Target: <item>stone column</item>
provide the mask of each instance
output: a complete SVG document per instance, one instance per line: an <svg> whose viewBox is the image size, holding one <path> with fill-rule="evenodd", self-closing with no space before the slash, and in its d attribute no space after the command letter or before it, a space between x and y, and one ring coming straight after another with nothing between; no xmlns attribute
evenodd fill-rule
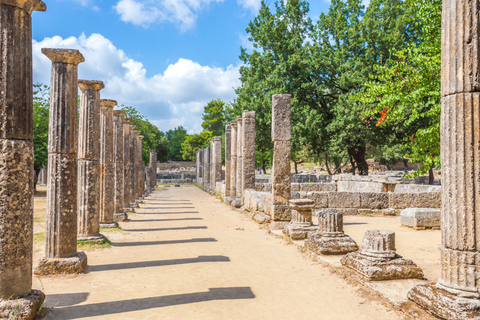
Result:
<svg viewBox="0 0 480 320"><path fill-rule="evenodd" d="M479 39L480 35L479 4L475 1L445 0L443 4L442 23L441 112L441 138L442 192L441 225L442 238L441 253L442 274L436 285L426 285L414 287L409 293L409 298L438 317L452 319L480 318L480 253L480 168L479 164L480 152L480 123L479 119L480 107L480 54Z"/></svg>
<svg viewBox="0 0 480 320"><path fill-rule="evenodd" d="M140 135L141 132L139 131L137 148L137 182L138 180L137 189L137 197L141 200L143 200L144 190L144 183L143 179L145 170L144 168L144 164L142 158L143 140L144 136Z"/></svg>
<svg viewBox="0 0 480 320"><path fill-rule="evenodd" d="M114 151L113 149L114 157L114 165L115 169L114 184L115 197L114 198L114 212L113 217L114 221L128 221L128 216L125 211L124 205L125 201L124 191L125 187L124 178L124 121L123 116L126 112L122 110L115 110L113 113L113 122L114 128L113 137Z"/></svg>
<svg viewBox="0 0 480 320"><path fill-rule="evenodd" d="M113 109L117 104L117 102L113 100L101 99L100 102L100 209L99 213L100 225L101 227L112 228L118 227L118 223L114 221L115 203L115 185L114 140L114 128Z"/></svg>
<svg viewBox="0 0 480 320"><path fill-rule="evenodd" d="M213 174L212 177L212 191L215 195L216 185L216 183L222 181L222 145L222 138L219 136L212 138L212 143L213 147L212 152L212 162L211 166L212 166L211 170Z"/></svg>
<svg viewBox="0 0 480 320"><path fill-rule="evenodd" d="M203 178L203 154L204 150L202 149L198 149L196 152L196 159L197 167L196 178L197 184L200 183L200 178L204 179Z"/></svg>
<svg viewBox="0 0 480 320"><path fill-rule="evenodd" d="M12 319L16 316L34 317L44 298L43 292L36 290L32 291L33 217L33 181L34 177L33 137L32 46L32 36L31 15L33 11L46 11L46 5L40 0L0 0L0 178L0 303L3 307L0 311L0 318Z"/></svg>
<svg viewBox="0 0 480 320"><path fill-rule="evenodd" d="M139 141L138 137L140 133L140 131L134 130L132 130L132 134L131 151L132 170L131 183L131 190L132 196L134 200L135 206L138 207L139 200L138 189L139 185L138 176L138 147Z"/></svg>
<svg viewBox="0 0 480 320"><path fill-rule="evenodd" d="M78 165L78 241L92 241L102 243L105 241L105 236L99 233L100 197L100 90L104 88L103 81L87 80L79 80L78 85L81 90L79 114Z"/></svg>
<svg viewBox="0 0 480 320"><path fill-rule="evenodd" d="M243 152L242 139L243 133L242 118L237 116L237 120L236 141L236 147L237 151L236 156L236 191L235 200L231 203L237 208L241 207L242 203L242 184Z"/></svg>
<svg viewBox="0 0 480 320"><path fill-rule="evenodd" d="M204 168L203 181L204 189L208 191L210 186L210 147L206 147L204 150Z"/></svg>
<svg viewBox="0 0 480 320"><path fill-rule="evenodd" d="M132 125L130 125L130 131L129 142L128 146L130 151L129 153L130 157L130 162L129 160L130 167L129 174L130 184L129 182L130 189L129 194L130 192L130 206L133 208L137 208L138 206L136 199L135 188L135 165L136 149L137 151L136 144L136 137L135 130L136 126Z"/></svg>
<svg viewBox="0 0 480 320"><path fill-rule="evenodd" d="M78 64L85 60L78 50L66 49L49 49L43 48L42 52L52 61L50 109L49 116L47 197L46 216L46 245L45 249L46 257L41 259L35 271L37 275L71 273L80 273L85 271L87 266L87 256L82 252L77 252L77 167L78 133Z"/></svg>
<svg viewBox="0 0 480 320"><path fill-rule="evenodd" d="M149 192L151 192L155 189L156 183L156 178L157 158L157 152L154 150L150 150L150 158L148 170L146 171L147 177L147 185L149 189Z"/></svg>
<svg viewBox="0 0 480 320"><path fill-rule="evenodd" d="M231 125L226 125L225 130L225 198L231 197L230 196L230 186L231 180L230 176L231 164Z"/></svg>
<svg viewBox="0 0 480 320"><path fill-rule="evenodd" d="M48 168L46 167L45 166L42 170L42 183L43 185L47 185L47 176Z"/></svg>
<svg viewBox="0 0 480 320"><path fill-rule="evenodd" d="M317 227L312 227L312 209L314 205L314 201L309 199L296 199L288 201L290 206L292 214L292 218L289 224L285 227L283 232L288 235L289 235L292 240L301 240L307 238L307 236L315 231Z"/></svg>
<svg viewBox="0 0 480 320"><path fill-rule="evenodd" d="M242 166L242 195L244 190L249 189L255 189L255 111L243 111L242 118L242 147L243 151ZM242 200L242 206L243 204L243 198Z"/></svg>
<svg viewBox="0 0 480 320"><path fill-rule="evenodd" d="M124 200L124 204L123 204L125 212L133 212L133 209L131 205L130 180L131 171L130 148L130 128L131 118L123 118L123 154L124 176L123 178L124 182L123 186Z"/></svg>
<svg viewBox="0 0 480 320"><path fill-rule="evenodd" d="M291 170L290 166L291 138L291 108L290 104L291 94L277 94L272 96L272 141L274 141L274 151L272 173L272 196L273 202L271 216L272 221L271 228L276 229L281 228L291 220L291 213L288 204L291 197Z"/></svg>
<svg viewBox="0 0 480 320"><path fill-rule="evenodd" d="M236 198L236 179L237 157L237 123L238 122L235 121L231 122L231 155L230 182L230 197L227 198L227 203L234 205L233 201L234 202Z"/></svg>

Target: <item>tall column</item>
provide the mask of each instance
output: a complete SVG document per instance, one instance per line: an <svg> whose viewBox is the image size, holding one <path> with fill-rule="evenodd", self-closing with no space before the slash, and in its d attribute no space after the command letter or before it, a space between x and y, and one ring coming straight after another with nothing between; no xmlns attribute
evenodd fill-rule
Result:
<svg viewBox="0 0 480 320"><path fill-rule="evenodd" d="M272 221L271 228L282 228L291 220L291 212L288 204L291 197L290 155L291 149L291 108L290 104L291 94L277 94L272 96L272 139L274 142L274 151L272 173L272 196L273 202L271 215Z"/></svg>
<svg viewBox="0 0 480 320"><path fill-rule="evenodd" d="M101 227L112 228L118 227L118 223L114 221L115 203L115 185L114 140L114 128L113 109L117 104L116 100L101 99L100 102L100 212L99 217Z"/></svg>
<svg viewBox="0 0 480 320"><path fill-rule="evenodd" d="M45 11L47 6L41 1L0 0L0 164L0 302L2 306L0 318L12 318L17 314L34 317L44 298L43 293L37 290L32 291L33 215L33 181L34 177L33 162L33 143L32 58L32 36L31 15L33 11ZM32 299L34 303L28 303L28 299ZM18 296L27 296L21 298L17 301ZM18 306L25 303L25 308Z"/></svg>
<svg viewBox="0 0 480 320"><path fill-rule="evenodd" d="M136 147L136 137L135 130L136 126L132 125L130 125L130 131L129 142L128 146L130 151L129 153L130 157L129 165L130 164L129 177L130 181L129 185L130 187L130 206L133 208L139 207L138 206L136 199L135 190L135 158L137 148Z"/></svg>
<svg viewBox="0 0 480 320"><path fill-rule="evenodd" d="M204 168L203 181L204 189L208 191L210 186L210 147L206 147L204 150Z"/></svg>
<svg viewBox="0 0 480 320"><path fill-rule="evenodd" d="M124 198L124 210L127 212L133 212L133 209L131 205L131 188L130 184L131 168L130 145L130 128L131 118L123 118L123 153L124 175L124 182L123 186Z"/></svg>
<svg viewBox="0 0 480 320"><path fill-rule="evenodd" d="M125 211L124 205L125 201L124 188L125 190L124 175L124 121L123 116L126 112L122 110L115 110L113 113L113 120L114 128L113 137L114 151L113 149L114 157L114 165L115 169L114 184L115 197L114 198L114 210L113 219L116 221L128 221L128 216Z"/></svg>
<svg viewBox="0 0 480 320"><path fill-rule="evenodd" d="M243 111L242 118L242 147L243 151L242 166L242 192L247 189L255 189L255 111Z"/></svg>
<svg viewBox="0 0 480 320"><path fill-rule="evenodd" d="M137 157L138 169L137 174L138 172L137 178L139 183L138 188L138 197L143 200L143 196L145 191L144 176L145 171L144 167L144 163L142 159L143 144L143 140L144 136L140 135L138 137L138 150Z"/></svg>
<svg viewBox="0 0 480 320"><path fill-rule="evenodd" d="M157 152L154 150L150 150L150 158L148 170L146 171L147 177L147 185L149 189L150 192L154 190L156 185L156 181L157 161Z"/></svg>
<svg viewBox="0 0 480 320"><path fill-rule="evenodd" d="M213 174L212 175L212 192L215 193L216 187L216 183L222 181L222 138L219 136L212 138L212 162L211 166L212 166L211 170Z"/></svg>
<svg viewBox="0 0 480 320"><path fill-rule="evenodd" d="M242 133L243 127L242 118L237 116L237 120L236 141L237 139L236 146L237 151L236 156L236 196L236 200L232 203L236 208L241 207L242 203L242 183L243 153L242 138L243 134Z"/></svg>
<svg viewBox="0 0 480 320"><path fill-rule="evenodd" d="M229 203L233 205L236 198L236 179L237 157L237 123L238 122L235 121L231 122L231 155L230 182L230 196L227 201Z"/></svg>
<svg viewBox="0 0 480 320"><path fill-rule="evenodd" d="M104 88L103 81L87 80L79 80L78 85L81 89L79 114L78 165L78 241L91 241L103 243L106 237L99 233L100 195L100 90Z"/></svg>
<svg viewBox="0 0 480 320"><path fill-rule="evenodd" d="M442 192L441 225L442 240L441 249L441 259L442 271L441 276L435 286L430 285L418 286L410 291L409 298L438 317L451 319L480 318L480 279L478 275L480 270L480 166L479 162L480 154L480 53L479 40L480 34L479 5L477 1L444 0L443 4L442 23L441 112L441 138Z"/></svg>
<svg viewBox="0 0 480 320"><path fill-rule="evenodd" d="M230 195L230 186L231 180L230 176L231 164L231 125L226 125L225 130L225 198L229 197Z"/></svg>
<svg viewBox="0 0 480 320"><path fill-rule="evenodd" d="M132 161L132 188L131 186L132 194L133 198L136 206L138 207L138 204L140 200L139 198L138 191L139 184L138 177L138 151L139 139L140 131L136 130L133 130L132 133L131 157Z"/></svg>
<svg viewBox="0 0 480 320"><path fill-rule="evenodd" d="M41 259L34 273L40 275L49 274L76 273L85 272L87 265L87 256L82 252L77 252L77 163L78 141L78 64L84 61L82 54L77 50L67 49L51 49L43 48L42 51L52 62L50 108L49 116L47 197L46 214L46 244L45 251L46 257Z"/></svg>

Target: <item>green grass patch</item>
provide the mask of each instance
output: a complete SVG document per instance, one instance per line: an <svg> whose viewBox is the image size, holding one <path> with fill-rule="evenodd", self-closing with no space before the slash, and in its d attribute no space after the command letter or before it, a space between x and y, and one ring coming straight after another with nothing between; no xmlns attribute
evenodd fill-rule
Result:
<svg viewBox="0 0 480 320"><path fill-rule="evenodd" d="M77 241L77 245L78 249L84 250L87 251L93 251L97 249L104 249L109 248L111 247L111 243L109 239L107 237L103 243L99 243L94 241Z"/></svg>
<svg viewBox="0 0 480 320"><path fill-rule="evenodd" d="M34 233L33 238L34 245L35 244L41 244L45 243L45 232L40 232L38 233Z"/></svg>
<svg viewBox="0 0 480 320"><path fill-rule="evenodd" d="M41 223L45 222L45 218L43 217L34 217L34 222L37 223Z"/></svg>

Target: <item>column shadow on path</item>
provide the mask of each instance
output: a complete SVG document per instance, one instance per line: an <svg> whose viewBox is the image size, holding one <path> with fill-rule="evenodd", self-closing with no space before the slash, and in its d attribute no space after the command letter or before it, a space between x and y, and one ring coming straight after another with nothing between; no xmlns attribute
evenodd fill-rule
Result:
<svg viewBox="0 0 480 320"><path fill-rule="evenodd" d="M52 314L59 317L63 315L68 315L70 319L75 319L99 316L103 315L120 313L164 307L169 306L194 303L207 301L220 300L249 299L254 299L255 297L250 287L228 287L224 288L211 288L206 292L201 292L182 294L154 297L142 298L108 302L71 306L53 310Z"/></svg>
<svg viewBox="0 0 480 320"><path fill-rule="evenodd" d="M193 207L157 207L159 206L151 207L144 207L142 206L138 209L158 209L156 210L161 209L195 209L195 207L191 206Z"/></svg>
<svg viewBox="0 0 480 320"><path fill-rule="evenodd" d="M200 213L197 211L183 211L177 212L171 211L173 212L136 212L136 213L145 215L146 214L183 214L196 213ZM156 207L152 209L158 209ZM141 220L144 221L146 220ZM143 209L145 209L144 207ZM171 207L170 209L172 209Z"/></svg>
<svg viewBox="0 0 480 320"><path fill-rule="evenodd" d="M203 229L207 229L207 226L188 226L184 227L176 227L164 228L160 228L140 229L123 229L124 231L131 232L141 232L160 231L165 231L184 230L190 230Z"/></svg>
<svg viewBox="0 0 480 320"><path fill-rule="evenodd" d="M50 294L46 295L45 302L49 307L62 307L75 305L83 302L86 301L89 294L88 292L82 292L78 293L55 294Z"/></svg>
<svg viewBox="0 0 480 320"><path fill-rule="evenodd" d="M214 242L218 241L214 238L191 238L193 239L177 240L170 240L156 241L134 242L111 242L111 246L118 247L140 246L155 245L175 244L188 243Z"/></svg>
<svg viewBox="0 0 480 320"><path fill-rule="evenodd" d="M93 265L89 266L89 272L107 271L139 268L154 267L175 265L196 263L215 262L230 262L230 259L228 257L220 255L215 255L213 256L199 256L196 258L172 259L168 260L157 260L137 262L119 263L115 264Z"/></svg>
<svg viewBox="0 0 480 320"><path fill-rule="evenodd" d="M195 220L203 220L203 218L196 217L194 218L181 218L159 219L155 219L137 220L133 220L129 221L129 223L134 222L156 222L173 221L178 221Z"/></svg>

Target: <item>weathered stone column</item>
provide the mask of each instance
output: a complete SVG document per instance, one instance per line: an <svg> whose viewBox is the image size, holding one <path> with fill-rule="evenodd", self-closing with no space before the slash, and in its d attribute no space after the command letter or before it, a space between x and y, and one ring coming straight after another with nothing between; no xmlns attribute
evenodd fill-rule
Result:
<svg viewBox="0 0 480 320"><path fill-rule="evenodd" d="M211 167L212 175L212 183L211 181L212 193L216 194L215 193L216 187L216 183L222 181L222 138L219 136L212 138L212 165L211 163L212 169Z"/></svg>
<svg viewBox="0 0 480 320"><path fill-rule="evenodd" d="M49 116L47 196L46 217L46 245L45 249L46 257L41 259L35 271L37 275L85 272L87 265L87 256L82 252L77 252L77 167L78 133L78 64L85 60L78 50L66 49L49 49L43 48L42 52L52 61L50 109Z"/></svg>
<svg viewBox="0 0 480 320"><path fill-rule="evenodd" d="M131 168L130 145L130 128L131 118L123 118L123 153L124 175L124 182L123 186L124 198L124 208L125 212L133 212L133 209L131 205L132 200L131 199L131 195L130 191L131 187L130 184Z"/></svg>
<svg viewBox="0 0 480 320"><path fill-rule="evenodd" d="M137 151L136 144L136 135L135 130L136 126L132 125L130 125L130 131L129 142L128 146L130 151L129 153L130 157L129 165L130 163L130 177L129 175L130 183L129 182L130 190L130 206L133 208L137 208L138 206L136 199L135 188L135 169L136 149Z"/></svg>
<svg viewBox="0 0 480 320"><path fill-rule="evenodd" d="M99 213L100 225L101 227L112 228L118 227L118 223L114 221L115 203L115 175L114 152L114 128L113 109L118 103L114 100L101 99L100 102L100 208Z"/></svg>
<svg viewBox="0 0 480 320"><path fill-rule="evenodd" d="M156 178L157 158L157 152L154 150L150 150L150 156L149 167L146 168L146 174L147 182L146 184L148 188L148 192L152 192L155 188L156 184Z"/></svg>
<svg viewBox="0 0 480 320"><path fill-rule="evenodd" d="M104 88L103 81L87 80L79 80L78 85L81 89L79 117L79 138L78 143L79 147L78 156L78 241L91 241L103 243L105 240L105 236L99 233L100 197L100 90Z"/></svg>
<svg viewBox="0 0 480 320"><path fill-rule="evenodd" d="M42 183L43 185L47 185L47 178L48 168L46 167L45 166L42 170L42 178L41 176Z"/></svg>
<svg viewBox="0 0 480 320"><path fill-rule="evenodd" d="M203 157L204 150L202 149L198 149L196 152L196 159L197 167L196 178L197 184L200 183L200 182L201 177L203 181ZM202 181L202 184L203 186L203 182Z"/></svg>
<svg viewBox="0 0 480 320"><path fill-rule="evenodd" d="M132 196L134 200L134 207L138 207L139 200L138 191L139 184L138 177L138 147L139 141L138 136L140 135L140 131L134 130L132 130L131 152L132 168L132 173L131 188Z"/></svg>
<svg viewBox="0 0 480 320"><path fill-rule="evenodd" d="M231 125L226 125L225 128L225 198L229 197L230 195L230 186L231 180L230 176L231 164Z"/></svg>
<svg viewBox="0 0 480 320"><path fill-rule="evenodd" d="M210 147L206 147L204 150L204 170L203 181L204 189L208 191L210 186Z"/></svg>
<svg viewBox="0 0 480 320"><path fill-rule="evenodd" d="M409 293L409 298L439 317L447 319L480 319L480 253L480 168L479 164L480 152L480 51L479 40L480 34L479 3L475 1L445 0L443 4L442 23L441 114L441 138L442 192L441 225L442 238L441 253L442 274L436 285L426 285L414 287Z"/></svg>
<svg viewBox="0 0 480 320"><path fill-rule="evenodd" d="M137 143L137 176L136 178L138 183L137 184L137 198L141 200L143 200L144 188L144 183L143 179L145 170L142 158L142 156L143 140L144 136L140 135L141 131L137 131L139 132Z"/></svg>
<svg viewBox="0 0 480 320"><path fill-rule="evenodd" d="M236 198L236 179L237 157L237 123L238 122L235 121L231 122L231 156L230 163L231 161L230 176L230 197L227 198L227 203L234 205L234 202Z"/></svg>
<svg viewBox="0 0 480 320"><path fill-rule="evenodd" d="M237 152L236 155L236 191L235 200L231 203L237 208L241 207L242 203L242 178L243 160L243 147L242 143L243 131L243 125L241 117L237 117L236 143Z"/></svg>
<svg viewBox="0 0 480 320"><path fill-rule="evenodd" d="M46 5L41 1L0 0L0 191L0 303L2 307L0 311L0 318L9 319L16 317L34 317L44 298L43 292L32 289L33 220L33 181L34 177L33 137L32 46L32 36L31 15L33 11L46 11Z"/></svg>
<svg viewBox="0 0 480 320"><path fill-rule="evenodd" d="M313 233L317 228L312 226L312 209L315 203L312 199L296 199L292 200L291 199L289 204L291 209L292 214L292 218L289 224L284 228L283 232L288 235L289 235L292 240L299 240L307 238L308 235Z"/></svg>
<svg viewBox="0 0 480 320"><path fill-rule="evenodd" d="M114 185L115 196L114 201L114 212L113 217L114 221L128 221L128 216L125 211L124 204L125 204L124 193L125 186L124 179L124 121L123 116L126 112L122 110L115 110L113 113L113 121L114 129L113 136L114 152L114 166L115 168Z"/></svg>
<svg viewBox="0 0 480 320"><path fill-rule="evenodd" d="M242 195L244 190L249 189L255 189L255 111L243 111L242 118L242 147L243 151L242 166ZM243 204L243 197L242 199L242 206Z"/></svg>
<svg viewBox="0 0 480 320"><path fill-rule="evenodd" d="M291 218L291 213L288 204L291 197L291 175L290 161L291 143L291 108L290 104L291 94L277 94L272 96L272 141L274 141L274 151L272 171L272 196L273 202L271 216L272 221L271 226L272 229L283 228Z"/></svg>

